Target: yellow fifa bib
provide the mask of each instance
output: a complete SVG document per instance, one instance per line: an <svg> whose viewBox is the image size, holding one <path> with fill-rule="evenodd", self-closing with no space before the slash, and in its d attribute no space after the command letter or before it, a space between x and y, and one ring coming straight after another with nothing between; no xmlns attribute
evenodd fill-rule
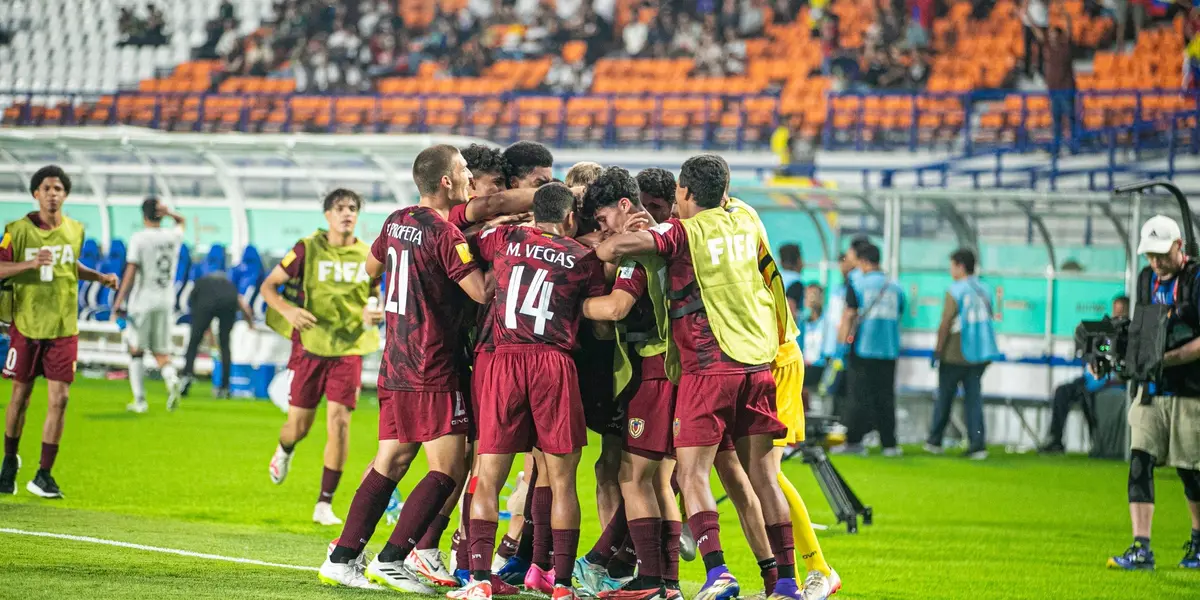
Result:
<svg viewBox="0 0 1200 600"><path fill-rule="evenodd" d="M65 217L58 227L47 230L39 228L27 216L6 225L4 237L0 245L11 245L13 261L18 262L33 260L41 249L49 249L53 256L53 280L41 281L39 269L32 269L6 279L0 294L0 320L12 323L27 339L53 339L78 335L78 260L84 238L84 227L78 221Z"/></svg>

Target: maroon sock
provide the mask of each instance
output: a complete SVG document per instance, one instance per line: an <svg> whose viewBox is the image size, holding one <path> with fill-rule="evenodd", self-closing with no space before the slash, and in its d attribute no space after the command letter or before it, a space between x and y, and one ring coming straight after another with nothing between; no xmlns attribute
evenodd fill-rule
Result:
<svg viewBox="0 0 1200 600"><path fill-rule="evenodd" d="M14 456L18 453L19 437L10 437L6 435L4 437L4 456Z"/></svg>
<svg viewBox="0 0 1200 600"><path fill-rule="evenodd" d="M470 551L470 568L473 573L490 573L492 556L495 543L495 536L497 529L497 522L477 519L470 519L469 529L471 534L469 541Z"/></svg>
<svg viewBox="0 0 1200 600"><path fill-rule="evenodd" d="M376 526L386 509L391 495L396 488L397 482L389 479L372 468L363 480L356 492L348 512L344 528L339 538L338 546L353 551L346 559L357 557L373 534Z"/></svg>
<svg viewBox="0 0 1200 600"><path fill-rule="evenodd" d="M497 555L507 560L516 554L519 547L519 542L506 534L503 537L500 542L500 546L497 552Z"/></svg>
<svg viewBox="0 0 1200 600"><path fill-rule="evenodd" d="M683 524L679 521L662 521L662 547L664 559L663 566L663 576L665 580L679 582L679 562L680 540Z"/></svg>
<svg viewBox="0 0 1200 600"><path fill-rule="evenodd" d="M552 533L554 556L555 584L572 587L572 575L579 544L580 530L576 529L553 529ZM549 523L545 526L549 529Z"/></svg>
<svg viewBox="0 0 1200 600"><path fill-rule="evenodd" d="M795 562L793 528L790 521L766 526L767 537L781 577L795 578Z"/></svg>
<svg viewBox="0 0 1200 600"><path fill-rule="evenodd" d="M588 555L589 562L605 566L621 548L622 543L629 533L629 527L625 510L624 503L622 502Z"/></svg>
<svg viewBox="0 0 1200 600"><path fill-rule="evenodd" d="M334 470L324 467L322 476L321 489L318 502L331 502L340 480L343 471Z"/></svg>
<svg viewBox="0 0 1200 600"><path fill-rule="evenodd" d="M779 579L779 574L778 567L776 566L761 570L761 575L764 585L764 591L768 597L774 593L774 590Z"/></svg>
<svg viewBox="0 0 1200 600"><path fill-rule="evenodd" d="M449 517L438 513L432 520L428 528L417 543L415 548L420 550L435 549L440 547L440 542L445 530L448 526L450 521Z"/></svg>
<svg viewBox="0 0 1200 600"><path fill-rule="evenodd" d="M59 444L51 444L43 442L41 451L40 468L41 470L48 471L53 468L59 448Z"/></svg>
<svg viewBox="0 0 1200 600"><path fill-rule="evenodd" d="M477 477L472 477L469 481L468 487L463 496L460 512L461 524L461 534L460 538L462 541L459 545L456 555L456 563L459 569L467 568L470 560L470 539L471 505L474 491L477 481ZM458 531L454 535L460 535Z"/></svg>
<svg viewBox="0 0 1200 600"><path fill-rule="evenodd" d="M663 574L662 551L662 518L643 518L633 520L628 523L631 538L637 553L637 571L639 576L655 578L661 578Z"/></svg>
<svg viewBox="0 0 1200 600"><path fill-rule="evenodd" d="M532 516L532 507L534 496L534 492L538 477L538 473L535 464L530 472L527 483L527 492L523 509L524 522L516 556L528 562L532 560L533 553L534 531Z"/></svg>
<svg viewBox="0 0 1200 600"><path fill-rule="evenodd" d="M548 572L552 565L551 558L551 551L554 540L554 534L550 524L550 518L553 500L552 491L550 487L542 487L533 489L533 501L532 505L534 529L532 562Z"/></svg>
<svg viewBox="0 0 1200 600"><path fill-rule="evenodd" d="M378 556L379 562L394 562L405 559L417 543L417 536L427 530L443 505L452 494L456 486L454 479L448 475L435 471L429 471L426 475L414 488L404 504L395 528L386 545Z"/></svg>
<svg viewBox="0 0 1200 600"><path fill-rule="evenodd" d="M715 511L702 511L694 514L688 518L688 524L702 556L706 556L713 552L718 552L722 550L719 535L719 514Z"/></svg>
<svg viewBox="0 0 1200 600"><path fill-rule="evenodd" d="M466 528L465 525L459 529L454 530L451 539L451 554L454 554L456 567L467 564L462 561L464 554L469 561L469 553L462 549L470 544L463 541L462 531ZM463 552L460 554L460 549Z"/></svg>

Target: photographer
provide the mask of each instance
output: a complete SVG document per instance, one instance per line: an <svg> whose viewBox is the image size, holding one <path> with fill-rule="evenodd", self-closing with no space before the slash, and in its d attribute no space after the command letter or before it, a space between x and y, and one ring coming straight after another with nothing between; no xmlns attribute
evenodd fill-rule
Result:
<svg viewBox="0 0 1200 600"><path fill-rule="evenodd" d="M1155 304L1172 306L1167 322L1167 350L1163 356L1163 370L1161 380L1137 396L1127 418L1131 429L1131 459L1128 487L1134 542L1123 554L1109 559L1108 567L1128 570L1154 569L1155 559L1149 543L1154 506L1153 470L1156 465L1174 466L1182 480L1191 515L1192 525L1191 537L1180 567L1200 570L1200 408L1200 365L1194 364L1200 357L1200 267L1183 253L1180 227L1173 219L1157 214L1143 225L1137 253L1146 257L1152 272L1138 279L1137 307Z"/></svg>

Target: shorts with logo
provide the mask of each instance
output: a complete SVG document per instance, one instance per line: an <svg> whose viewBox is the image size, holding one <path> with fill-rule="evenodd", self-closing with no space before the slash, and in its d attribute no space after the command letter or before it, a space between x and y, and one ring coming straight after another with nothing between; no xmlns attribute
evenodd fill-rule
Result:
<svg viewBox="0 0 1200 600"><path fill-rule="evenodd" d="M470 419L464 395L459 391L441 391L437 392L394 390L378 388L380 410L379 429L379 440L396 440L402 443L424 443L450 435L466 435L470 428Z"/></svg>
<svg viewBox="0 0 1200 600"><path fill-rule="evenodd" d="M1154 396L1150 404L1133 403L1128 412L1128 420L1131 430L1131 448L1144 451L1154 456L1159 464L1183 469L1200 470L1200 398L1168 396Z"/></svg>
<svg viewBox="0 0 1200 600"><path fill-rule="evenodd" d="M482 454L515 454L537 448L550 454L569 454L582 448L586 443L587 434L575 363L569 355L546 345L500 346L482 368L477 382L478 452Z"/></svg>
<svg viewBox="0 0 1200 600"><path fill-rule="evenodd" d="M300 355L289 360L289 405L304 409L316 409L323 395L331 402L342 405L352 410L356 408L361 386L363 360L361 356L325 357L317 356L301 350ZM300 345L294 344L294 348Z"/></svg>
<svg viewBox="0 0 1200 600"><path fill-rule="evenodd" d="M791 445L804 440L805 434L804 408L802 395L805 378L805 365L803 360L797 360L781 366L773 366L771 371L776 385L776 397L777 417L788 429L786 435L782 438L777 438L773 444L780 447Z"/></svg>
<svg viewBox="0 0 1200 600"><path fill-rule="evenodd" d="M666 376L664 365L664 355L641 358L640 374L640 379L630 382L626 390L630 394L627 410L628 417L623 447L629 453L652 460L661 460L673 452L672 437L672 428L675 400L675 387Z"/></svg>
<svg viewBox="0 0 1200 600"><path fill-rule="evenodd" d="M726 435L734 441L752 435L769 435L779 439L786 435L788 428L777 419L775 400L776 389L773 376L765 365L761 370L741 373L724 373L705 375L686 373L682 375L676 398L673 442L676 448L688 447L719 446Z"/></svg>
<svg viewBox="0 0 1200 600"><path fill-rule="evenodd" d="M125 341L129 348L161 355L170 353L170 335L172 310L168 307L162 307L139 312L129 312L126 316L126 327L123 333Z"/></svg>
<svg viewBox="0 0 1200 600"><path fill-rule="evenodd" d="M78 335L40 340L25 338L14 325L10 327L10 346L5 359L3 374L5 378L24 383L30 383L40 376L48 380L69 383L74 382L76 361L78 353Z"/></svg>

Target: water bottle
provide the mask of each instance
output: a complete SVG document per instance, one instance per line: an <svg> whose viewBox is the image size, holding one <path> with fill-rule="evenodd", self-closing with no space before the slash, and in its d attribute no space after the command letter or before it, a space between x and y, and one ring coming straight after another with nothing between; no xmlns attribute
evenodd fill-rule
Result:
<svg viewBox="0 0 1200 600"><path fill-rule="evenodd" d="M379 304L378 297L372 296L367 299L367 305L366 305L368 313L372 313L378 309L378 302ZM373 325L368 319L364 318L364 322L365 326L369 328Z"/></svg>
<svg viewBox="0 0 1200 600"><path fill-rule="evenodd" d="M53 281L54 277L54 271L53 264L48 264L46 265L42 265L39 267L40 275L40 281L45 282L49 282Z"/></svg>
<svg viewBox="0 0 1200 600"><path fill-rule="evenodd" d="M398 522L399 516L404 504L402 496L397 488L393 491L385 512L386 521L388 525L393 525Z"/></svg>

